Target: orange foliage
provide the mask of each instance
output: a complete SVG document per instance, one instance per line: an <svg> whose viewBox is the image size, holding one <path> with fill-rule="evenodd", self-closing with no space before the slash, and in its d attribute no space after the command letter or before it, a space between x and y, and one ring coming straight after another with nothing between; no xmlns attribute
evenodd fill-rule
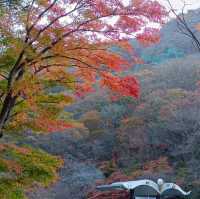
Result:
<svg viewBox="0 0 200 199"><path fill-rule="evenodd" d="M16 151L17 152L25 155L30 153L31 152L29 148L16 146L15 144L1 144L0 146L0 150L4 150L11 149Z"/></svg>
<svg viewBox="0 0 200 199"><path fill-rule="evenodd" d="M68 123L69 122L58 120L54 120L47 118L41 118L39 116L35 122L34 126L44 131L47 130L49 132L61 131L65 131L68 127L69 128L73 127L73 125Z"/></svg>
<svg viewBox="0 0 200 199"><path fill-rule="evenodd" d="M89 1L71 0L67 1L63 0L55 0L53 1L33 1L33 4L29 3L26 11L22 11L12 16L13 12L9 12L1 16L0 25L0 34L8 38L5 53L0 58L0 62L4 63L7 58L14 56L14 64L8 63L6 74L8 74L9 78L0 79L0 82L4 80L7 82L7 90L3 90L3 104L0 116L1 129L9 120L8 119L15 106L19 105L18 101L26 101L25 105L20 107L25 113L22 118L18 117L16 124L25 121L34 123L43 130L51 131L60 130L70 127L70 125L58 120L59 113L52 117L53 112L46 114L39 114L37 111L52 104L50 99L41 102L41 97L49 94L49 89L57 86L61 86L65 88L65 95L71 97L82 96L94 90L96 83L100 83L102 87L106 87L122 96L130 96L136 99L139 95L139 84L136 78L132 76L122 76L120 72L137 63L142 62L133 54L133 48L128 41L131 38L136 38L141 42L148 45L159 41L158 29L146 28L151 22L159 24L163 23L167 14L164 8L157 1L151 0L143 0L130 2L128 6L121 0L99 0ZM115 45L132 54L132 60L128 62L120 55L109 48ZM63 110L63 106L57 106L60 105L69 104L61 97L58 101L54 102L58 112ZM22 27L19 33L15 34L12 27ZM7 104L15 104L11 106L7 106ZM43 112L48 109L38 111Z"/></svg>
<svg viewBox="0 0 200 199"><path fill-rule="evenodd" d="M161 171L170 172L172 171L172 167L170 166L167 158L165 157L160 157L158 160L154 160L147 163L143 166L143 170L148 172L153 173Z"/></svg>
<svg viewBox="0 0 200 199"><path fill-rule="evenodd" d="M200 31L200 23L199 23L195 26L196 28L196 30Z"/></svg>
<svg viewBox="0 0 200 199"><path fill-rule="evenodd" d="M6 165L9 171L12 172L16 173L18 175L22 173L22 167L19 165L20 164L13 160L4 160L4 162Z"/></svg>
<svg viewBox="0 0 200 199"><path fill-rule="evenodd" d="M139 97L139 84L136 78L135 77L127 76L123 78L121 78L114 76L110 73L104 73L103 75L104 77L102 81L101 80L101 85L104 86L106 85L108 87L112 90L119 93L123 96L130 96Z"/></svg>

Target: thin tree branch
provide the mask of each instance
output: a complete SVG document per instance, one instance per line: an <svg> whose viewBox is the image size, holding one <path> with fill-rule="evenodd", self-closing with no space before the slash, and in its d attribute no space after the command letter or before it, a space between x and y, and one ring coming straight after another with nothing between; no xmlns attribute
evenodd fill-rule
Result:
<svg viewBox="0 0 200 199"><path fill-rule="evenodd" d="M28 39L29 33L29 28L31 27L28 26L30 18L31 11L35 2L35 0L32 0L31 4L28 10L27 18L26 25L27 36L26 41Z"/></svg>
<svg viewBox="0 0 200 199"><path fill-rule="evenodd" d="M60 19L69 15L82 7L84 4L80 4L82 5L78 6L79 3L76 3L78 4L70 11L64 14L57 17L50 22L50 23L40 30L38 32L35 37L36 38L31 39L33 40L29 42L29 46L30 45L39 38L40 35L50 27L57 21Z"/></svg>
<svg viewBox="0 0 200 199"><path fill-rule="evenodd" d="M192 29L189 26L185 18L184 9L185 11L186 4L184 1L183 4L184 4L182 8L181 15L177 14L177 13L174 9L172 5L170 0L166 0L168 3L172 12L176 17L177 21L177 25L180 32L185 35L192 39L193 41L194 42L195 42L196 47L200 52L200 41L196 36Z"/></svg>
<svg viewBox="0 0 200 199"><path fill-rule="evenodd" d="M8 80L8 77L3 74L0 74L0 76L7 80Z"/></svg>
<svg viewBox="0 0 200 199"><path fill-rule="evenodd" d="M44 11L40 13L36 20L30 27L28 30L29 33L35 26L45 13L49 11L56 3L58 0L54 0Z"/></svg>

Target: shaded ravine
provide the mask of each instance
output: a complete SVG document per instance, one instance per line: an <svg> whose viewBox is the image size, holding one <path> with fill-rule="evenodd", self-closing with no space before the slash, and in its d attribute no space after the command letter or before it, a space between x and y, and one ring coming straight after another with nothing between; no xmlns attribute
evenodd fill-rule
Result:
<svg viewBox="0 0 200 199"><path fill-rule="evenodd" d="M67 199L71 198L76 199L81 199L86 198L86 194L89 189L95 185L95 181L98 179L104 178L101 172L97 169L96 169L94 165L87 164L76 161L70 161L65 159L65 163L64 167L60 170L60 179L57 183L53 185L48 188L39 188L33 192L32 192L28 194L28 198L33 199Z"/></svg>
<svg viewBox="0 0 200 199"><path fill-rule="evenodd" d="M64 166L60 169L59 174L60 178L56 183L46 188L40 187L35 188L32 192L27 193L27 197L30 199L70 199L68 198L77 199L82 199L86 198L87 193L91 188L95 186L95 181L104 178L103 174L100 170L96 168L92 160L90 160L91 156L90 152L90 146L86 145L82 145L81 142L75 139L66 133L65 134L61 133L55 133L53 134L36 136L34 135L28 135L24 142L37 148L41 148L51 154L61 156L64 161Z"/></svg>

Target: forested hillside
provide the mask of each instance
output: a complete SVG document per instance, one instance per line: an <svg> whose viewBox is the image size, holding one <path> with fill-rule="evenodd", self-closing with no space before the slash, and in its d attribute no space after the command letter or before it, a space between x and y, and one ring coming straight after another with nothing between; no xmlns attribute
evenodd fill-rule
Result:
<svg viewBox="0 0 200 199"><path fill-rule="evenodd" d="M84 123L85 138L90 146L91 151L87 151L95 161L103 172L105 176L114 180L116 172L124 173L122 174L133 178L140 177L146 177L155 178L162 175L167 180L172 180L184 185L191 186L186 188L195 187L194 192L198 191L199 167L199 120L200 114L199 110L200 106L199 73L200 73L199 60L199 54L195 55L190 55L177 59L173 59L157 65L151 66L147 69L141 70L136 73L141 83L142 89L141 98L137 101L128 98L118 99L112 99L104 93L100 93L89 96L70 109L74 113L74 117ZM80 136L84 136L84 133L80 132ZM120 175L115 178L120 180Z"/></svg>
<svg viewBox="0 0 200 199"><path fill-rule="evenodd" d="M199 85L200 65L199 52L192 44L191 39L177 32L177 25L175 19L166 24L161 31L161 43L147 48L144 48L133 41L131 43L136 46L136 51L143 59L145 63L132 68L129 74L135 74L139 79L141 86L141 95L138 101L127 97L121 98L110 97L107 92L100 91L87 97L67 110L72 112L75 118L83 122L87 141L93 144L90 152L96 163L98 168L103 172L107 183L116 181L120 179L150 178L155 179L160 176L167 180L174 181L188 189L192 189L193 193L192 198L197 198L200 194L199 189L200 163L199 138L200 134L199 129L200 109L200 89ZM190 11L186 18L192 28L197 23L199 10L194 11ZM100 193L99 198L105 198ZM96 192L90 196L91 198L96 194ZM123 52L125 56L129 56ZM80 133L81 136L85 135Z"/></svg>
<svg viewBox="0 0 200 199"><path fill-rule="evenodd" d="M107 44L99 46L97 42L94 46L89 42L93 35L86 34L89 38L82 38L81 32L69 39L70 45L80 37L81 43L85 51L80 51L80 46L72 46L77 50L69 55L75 55L76 62L68 61L69 71L61 68L44 72L32 79L32 71L41 69L38 65L32 67L23 81L15 85L20 96L26 103L19 101L20 106L13 111L23 110L22 114L18 116L16 121L12 123L0 141L0 198L5 199L86 199L127 199L128 192L99 192L95 189L96 185L126 180L131 180L147 178L155 180L161 177L166 181L173 181L180 185L186 190L192 190L191 199L198 199L200 195L200 77L200 53L190 38L177 31L177 20L173 19L162 27L161 32L160 42L156 42L158 34L151 45L146 46L137 40L129 38L128 43L120 43L119 47L113 43L108 52L102 54L95 48L107 48ZM195 10L188 13L185 18L192 30L196 32L196 24L200 23L200 10ZM44 32L44 37L35 44L41 44L39 50L50 41L49 32ZM68 46L64 44L56 47L50 53L59 51L68 57L67 51L64 47ZM55 24L51 31L58 37L61 33L58 29L59 24ZM127 64L129 70L123 71L114 67L119 62L122 67ZM161 22L162 8L155 19L148 15L149 19ZM34 58L36 52L32 47L29 51L30 60L25 59L27 62ZM65 64L63 57L54 59L53 64ZM97 10L93 13L84 13L81 19L90 19ZM103 10L101 5L93 8L98 10L97 19ZM123 24L123 19L119 25L119 29L127 28L130 24ZM0 88L5 90L5 79L0 79ZM79 82L83 80L86 84L74 88L74 83ZM79 64L82 69L77 71L73 68L72 64ZM89 68L94 64L104 72L100 73L96 68ZM60 7L56 7L55 12L61 13L64 11ZM98 23L88 28L98 27L103 24ZM75 101L72 95L73 91L77 91ZM70 83L63 80L70 75ZM80 62L79 57L91 65ZM47 6L44 1L39 2L43 6ZM40 130L46 130L47 134L42 134ZM90 57L97 57L100 55L102 59L96 59ZM29 88L25 86L27 82L31 83ZM119 35L106 35L114 38ZM105 25L112 32L112 27ZM197 35L200 39L200 31ZM13 81L19 81L15 77ZM9 55L6 60L10 61ZM35 88L38 93L34 94ZM146 9L152 14L148 7ZM15 132L11 131L15 127Z"/></svg>

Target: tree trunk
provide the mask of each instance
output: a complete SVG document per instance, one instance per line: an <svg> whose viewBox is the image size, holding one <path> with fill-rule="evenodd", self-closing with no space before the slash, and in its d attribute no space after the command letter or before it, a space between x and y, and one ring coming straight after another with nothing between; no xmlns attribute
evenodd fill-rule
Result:
<svg viewBox="0 0 200 199"><path fill-rule="evenodd" d="M11 111L15 104L17 97L18 96L12 96L12 91L9 91L7 94L3 103L2 109L0 115L0 137L4 136L3 135L3 130L6 123L9 118Z"/></svg>
<svg viewBox="0 0 200 199"><path fill-rule="evenodd" d="M0 114L0 139L3 135L3 132L6 122L9 120L10 114L13 108L16 104L16 101L19 95L18 94L14 95L13 96L13 92L12 88L15 83L20 79L22 78L25 71L24 70L24 64L20 64L21 61L23 57L25 50L26 49L23 49L18 58L15 64L9 74L8 80L7 91L5 98L3 102L2 108Z"/></svg>

